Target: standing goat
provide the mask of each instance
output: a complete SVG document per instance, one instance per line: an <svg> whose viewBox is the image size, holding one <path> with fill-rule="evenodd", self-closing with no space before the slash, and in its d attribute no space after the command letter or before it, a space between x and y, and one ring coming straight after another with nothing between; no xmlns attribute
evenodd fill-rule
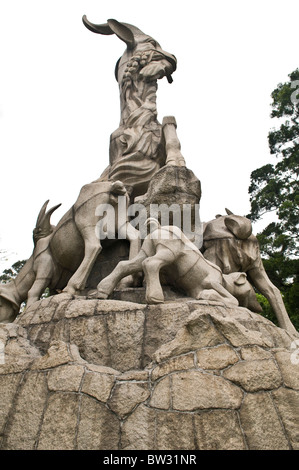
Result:
<svg viewBox="0 0 299 470"><path fill-rule="evenodd" d="M171 74L176 70L176 58L162 49L158 42L134 26L111 19L105 24L98 25L91 23L83 15L83 23L91 31L99 34L108 35L116 34L128 46L116 65L115 76L119 84L121 116L119 128L113 132L110 138L110 164L99 179L121 180L126 186L132 188L132 198L144 194L147 190L148 184L152 177L166 161L166 149L168 134L162 130L162 126L157 119L156 97L157 87L157 80L165 76L171 84L172 80ZM179 152L176 164L180 166L186 165Z"/></svg>
<svg viewBox="0 0 299 470"><path fill-rule="evenodd" d="M1 286L0 291L0 322L12 322L18 314L21 303L27 299L27 307L39 299L47 286L54 291L58 289L71 294L80 293L85 287L89 275L102 248L101 240L97 233L97 229L100 218L96 209L108 206L116 207L120 196L125 196L127 203L129 198L125 187L120 181L91 183L83 186L75 203L66 213L59 222L56 227L50 224L50 216L59 205L46 212L47 201L43 206L38 217L36 227L33 232L34 248L32 255L15 279L9 283ZM140 234L129 222L126 218L121 226L115 218L115 224L107 227L115 233L115 225L118 230L118 237L130 240L130 257L136 256L140 247Z"/></svg>
<svg viewBox="0 0 299 470"><path fill-rule="evenodd" d="M203 253L205 258L220 267L223 273L227 274L241 271L246 273L250 281L257 290L267 298L277 318L280 327L288 331L289 333L298 335L287 313L280 291L270 280L264 268L260 254L259 243L257 239L252 233L252 228L251 221L245 217L234 215L230 210L226 209L227 215L217 215L215 219L205 224L203 236L204 241L203 248Z"/></svg>

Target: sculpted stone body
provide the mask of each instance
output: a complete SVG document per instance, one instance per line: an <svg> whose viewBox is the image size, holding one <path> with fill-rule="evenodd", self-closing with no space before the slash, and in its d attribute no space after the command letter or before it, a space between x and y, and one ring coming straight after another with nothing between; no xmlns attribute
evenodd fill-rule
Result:
<svg viewBox="0 0 299 470"><path fill-rule="evenodd" d="M115 73L116 78L119 84L121 116L119 128L110 137L110 164L101 177L105 179L120 180L127 186L132 188L132 197L144 194L152 177L166 161L165 140L162 129L162 125L157 121L156 93L157 89L157 80L166 76L169 82L172 82L171 74L176 70L176 58L162 49L158 42L134 26L126 23L121 23L115 20L109 20L106 24L96 25L89 22L86 17L82 17L86 27L96 33L108 35L115 34L126 43L127 48L117 63ZM184 160L179 157L176 163L185 165ZM172 139L171 134L168 138L168 128L165 132L166 140Z"/></svg>
<svg viewBox="0 0 299 470"><path fill-rule="evenodd" d="M260 253L258 240L252 233L251 223L249 219L232 214L232 212L227 210L227 216L218 216L213 220L205 224L203 238L204 240L203 251L205 258L220 267L223 272L227 274L241 271L246 273L250 281L257 289L262 294L267 298L275 313L279 323L280 327L285 329L291 333L297 333L289 318L288 314L285 308L281 294L279 290L269 279L263 265Z"/></svg>
<svg viewBox="0 0 299 470"><path fill-rule="evenodd" d="M219 300L229 305L239 305L239 301L246 299L247 307L255 311L262 311L253 291L244 273L238 273L223 275L221 271L217 266L205 259L201 253L196 247L182 232L178 227L170 226L162 226L154 219L148 220L154 227L145 239L140 252L137 257L128 261L120 262L113 272L98 285L97 298L107 298L111 294L119 281L125 276L143 270L146 283L146 299L148 303L160 303L164 301L163 291L159 279L161 268L165 270L167 279L170 283L183 290L188 295L196 299Z"/></svg>
<svg viewBox="0 0 299 470"><path fill-rule="evenodd" d="M115 68L120 89L121 115L120 127L111 135L109 167L100 178L82 188L76 202L55 227L49 221L57 206L47 211L48 201L43 205L33 231L34 249L32 255L14 281L0 285L0 322L13 324L0 324L0 450L105 450L118 451L168 449L175 452L165 455L148 454L148 463L198 463L196 450L276 450L299 449L298 411L299 407L298 338L285 310L280 293L270 282L263 268L257 240L253 235L250 220L228 212L205 224L202 244L202 226L199 220L200 182L186 166L176 133L176 122L172 116L164 118L161 126L157 120L156 103L157 79L167 76L169 82L177 64L175 58L161 49L157 42L134 26L112 20L102 25L93 25L83 17L85 26L100 34L116 34L128 46ZM261 311L252 284L268 298L283 330L261 315L254 313ZM123 289L120 281L144 271L146 289ZM118 457L111 453L101 463L136 465L136 457ZM130 219L133 200L144 215L139 220L140 233L133 227L137 219ZM169 217L167 223L160 208L152 212L150 208L164 204ZM55 295L38 300L47 285ZM26 299L28 306L16 319L20 305ZM180 456L176 452L179 448L192 452ZM146 235L142 247L139 240ZM116 287L113 298L107 299ZM187 212L190 224L185 224ZM102 243L105 234L109 240Z"/></svg>
<svg viewBox="0 0 299 470"><path fill-rule="evenodd" d="M176 132L176 122L173 116L164 117L162 125L158 122L156 102L157 80L165 77L172 83L172 74L176 69L176 58L162 49L158 42L134 26L111 19L107 23L98 25L90 23L84 15L83 23L89 30L102 35L116 34L127 46L122 56L116 64L115 75L119 85L121 117L119 127L110 137L109 166L97 180L83 187L76 202L55 227L50 224L50 217L56 206L46 213L47 203L43 206L33 235L35 244L32 256L14 281L0 287L0 321L11 322L17 315L21 303L26 299L29 306L38 299L47 287L52 291L62 290L70 294L82 293L90 273L102 248L96 229L99 219L97 208L101 205L118 206L118 195L126 195L127 204L134 201L147 205L166 201L169 206L174 202L179 206L180 216L186 203L191 205L195 211L201 195L200 183L186 167ZM158 227L146 238L140 251L140 234L130 223L126 214L124 226L117 227L119 237L130 240L129 261L121 262L113 272L101 281L98 287L98 297L105 297L111 293L119 280L131 273L144 271L147 288L147 299L149 303L163 302L163 293L158 275L161 269L166 272L166 280L196 299L221 300L226 303L245 306L256 311L261 311L249 281L269 300L281 327L292 333L296 331L289 319L280 292L270 281L263 267L257 239L253 236L250 220L230 213L226 216L220 216L205 225L203 237L203 255L176 226ZM158 239L161 234L168 232L168 239ZM109 228L115 233L116 221ZM110 253L108 274L112 270ZM93 285L103 278L102 274Z"/></svg>
<svg viewBox="0 0 299 470"><path fill-rule="evenodd" d="M50 215L58 206L45 213L47 203L43 207L39 215L34 233L35 247L32 255L14 281L0 287L0 322L10 322L14 320L19 311L20 306L23 301L27 300L27 306L38 300L47 286L54 291L59 289L70 294L78 293L85 288L85 284L97 257L102 249L101 241L96 232L96 226L100 218L95 214L99 204L117 206L118 196L127 194L124 185L120 182L97 182L83 186L76 202L55 227L50 224ZM119 228L130 242L130 254L133 258L139 252L139 232L127 221L125 225Z"/></svg>

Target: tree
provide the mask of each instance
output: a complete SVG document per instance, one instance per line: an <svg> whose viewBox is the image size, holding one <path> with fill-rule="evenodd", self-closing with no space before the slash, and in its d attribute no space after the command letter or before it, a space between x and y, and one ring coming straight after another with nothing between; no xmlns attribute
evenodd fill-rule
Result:
<svg viewBox="0 0 299 470"><path fill-rule="evenodd" d="M0 276L0 285L2 284L6 284L10 282L17 277L17 276L25 264L27 260L21 260L16 262L9 268L4 270ZM41 298L44 298L49 297L50 293L49 287L48 289L47 287L44 292L41 296ZM27 302L23 302L21 306L21 311L23 310Z"/></svg>
<svg viewBox="0 0 299 470"><path fill-rule="evenodd" d="M253 171L251 177L249 190L251 206L249 217L253 222L261 219L265 213L274 212L273 221L267 225L263 231L257 235L260 243L261 252L265 268L271 281L281 290L290 317L297 329L299 329L299 261L298 257L299 251L298 235L299 215L299 185L298 181L299 167L299 68L289 75L289 80L285 83L280 83L272 93L272 108L271 117L280 119L280 126L271 130L268 135L270 153L276 157L276 164L269 163ZM267 317L271 316L271 310L265 305L264 310Z"/></svg>
<svg viewBox="0 0 299 470"><path fill-rule="evenodd" d="M0 283L7 283L14 279L20 271L26 262L26 260L21 260L23 261L18 261L14 263L11 267L12 268L5 269L0 276Z"/></svg>

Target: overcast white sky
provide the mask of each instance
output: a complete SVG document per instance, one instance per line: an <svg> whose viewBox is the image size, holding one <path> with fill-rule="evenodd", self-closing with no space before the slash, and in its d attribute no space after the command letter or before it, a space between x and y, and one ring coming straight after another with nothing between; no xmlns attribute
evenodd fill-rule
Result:
<svg viewBox="0 0 299 470"><path fill-rule="evenodd" d="M166 79L159 81L157 106L160 123L165 115L175 115L178 126L177 131L188 167L195 173L202 183L201 218L206 221L228 208L243 216L250 210L248 190L251 171L275 159L269 153L267 135L275 123L270 117L271 93L278 83L286 81L289 73L299 67L298 48L298 28L299 4L297 0L216 0L212 1L192 0L108 0L2 0L0 4L0 144L1 166L0 195L0 249L9 251L8 261L0 263L0 272L17 260L29 257L33 248L32 233L40 207L49 198L51 205L63 203L51 220L55 224L74 202L81 187L99 176L108 164L109 135L118 127L120 114L118 85L114 77L114 66L126 46L115 36L103 36L92 33L84 27L81 17L84 13L93 23L104 23L109 18L133 24L159 41L163 48L177 57L178 65L171 86Z"/></svg>

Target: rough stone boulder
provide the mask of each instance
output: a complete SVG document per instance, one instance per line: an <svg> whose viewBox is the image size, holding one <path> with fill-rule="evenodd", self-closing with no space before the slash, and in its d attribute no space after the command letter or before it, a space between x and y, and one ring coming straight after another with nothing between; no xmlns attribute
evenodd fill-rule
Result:
<svg viewBox="0 0 299 470"><path fill-rule="evenodd" d="M0 324L0 340L4 348L0 369L0 449L79 449L124 450L269 449L299 449L299 369L293 337L264 318L244 308L229 308L217 303L182 299L155 306L119 300L92 300L61 294L35 303L11 325Z"/></svg>

